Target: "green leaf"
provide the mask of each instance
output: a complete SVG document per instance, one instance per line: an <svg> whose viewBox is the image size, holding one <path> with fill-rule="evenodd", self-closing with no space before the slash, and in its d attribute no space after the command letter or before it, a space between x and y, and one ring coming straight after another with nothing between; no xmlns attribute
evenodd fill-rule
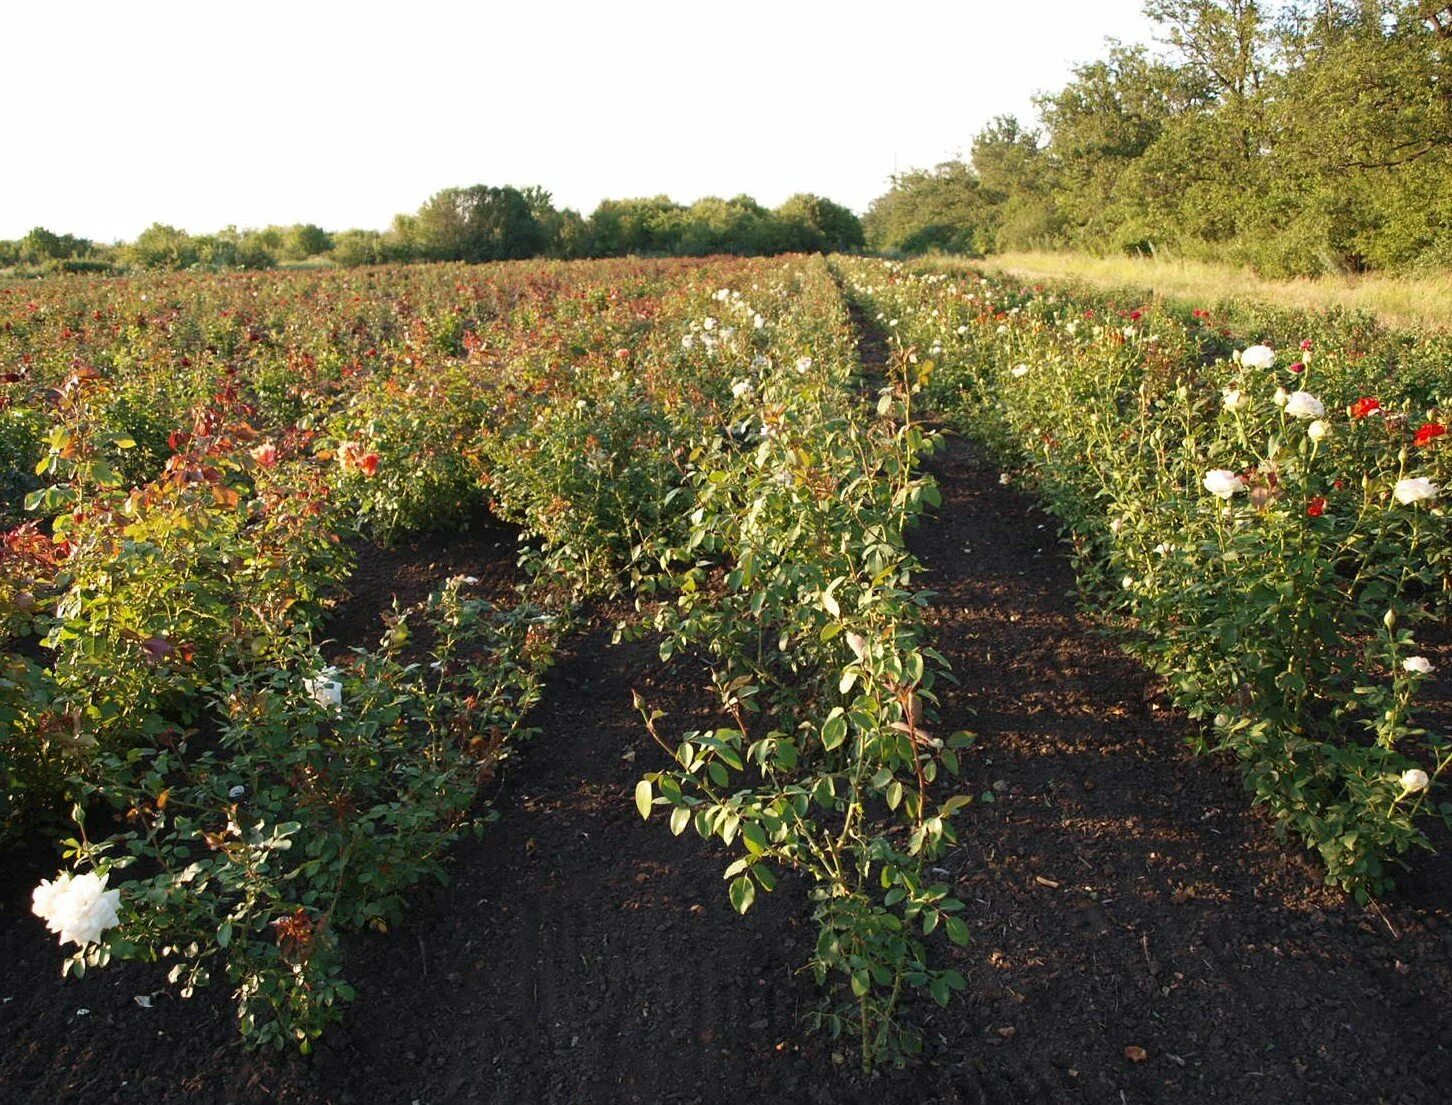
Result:
<svg viewBox="0 0 1452 1105"><path fill-rule="evenodd" d="M652 786L648 779L641 779L635 787L635 800L637 808L643 819L649 819L653 798Z"/></svg>
<svg viewBox="0 0 1452 1105"><path fill-rule="evenodd" d="M760 825L754 822L747 822L742 826L741 835L744 843L748 850L754 854L760 855L766 852L768 845L767 837Z"/></svg>
<svg viewBox="0 0 1452 1105"><path fill-rule="evenodd" d="M749 877L743 875L732 882L729 889L729 897L732 905L738 913L744 914L754 902L755 896L755 886Z"/></svg>
<svg viewBox="0 0 1452 1105"><path fill-rule="evenodd" d="M960 809L972 803L972 795L952 795L941 807L938 816L943 819L949 818Z"/></svg>
<svg viewBox="0 0 1452 1105"><path fill-rule="evenodd" d="M827 750L833 750L842 744L847 734L847 720L840 707L834 709L823 726L822 733L823 746Z"/></svg>
<svg viewBox="0 0 1452 1105"><path fill-rule="evenodd" d="M955 945L966 946L970 940L970 933L968 925L960 918L952 915L944 917L944 927L949 938Z"/></svg>
<svg viewBox="0 0 1452 1105"><path fill-rule="evenodd" d="M691 811L685 805L674 809L671 814L669 825L672 834L679 836L690 823Z"/></svg>
<svg viewBox="0 0 1452 1105"><path fill-rule="evenodd" d="M840 607L831 590L835 583L822 593L822 604L827 613L835 618L840 616Z"/></svg>

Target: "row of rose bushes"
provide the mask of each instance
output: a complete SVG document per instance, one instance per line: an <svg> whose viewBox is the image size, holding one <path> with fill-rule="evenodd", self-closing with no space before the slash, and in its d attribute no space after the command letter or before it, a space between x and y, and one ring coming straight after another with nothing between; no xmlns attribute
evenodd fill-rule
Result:
<svg viewBox="0 0 1452 1105"><path fill-rule="evenodd" d="M1450 467L1443 435L1452 382L1445 339L1383 332L1368 320L1243 309L1181 310L1072 289L1033 287L960 269L914 269L877 262L842 262L852 292L916 358L935 361L930 398L952 426L983 442L1064 524L1084 592L1167 681L1177 702L1206 724L1197 746L1238 756L1253 795L1323 858L1329 880L1364 895L1386 889L1399 856L1427 843L1425 821L1452 808L1435 800L1452 752L1445 734L1419 725L1418 691L1433 669L1416 636L1446 617L1452 549L1441 499Z"/></svg>
<svg viewBox="0 0 1452 1105"><path fill-rule="evenodd" d="M613 272L581 271L575 284L532 269L450 270L446 280L471 320L449 355L432 331L380 347L369 363L336 363L327 374L300 373L270 393L274 362L296 363L297 350L234 359L182 366L171 347L94 350L101 367L70 356L59 379L40 344L5 386L6 409L41 427L30 521L7 532L0 558L0 632L7 648L0 685L6 835L56 830L59 810L71 808L80 831L64 843L70 870L36 889L35 910L75 952L68 971L118 958L167 960L186 993L221 964L238 996L240 1026L251 1042L311 1042L351 993L341 970L340 936L393 923L412 884L440 872L443 849L485 815L475 797L519 734L569 610L547 583L506 611L470 594L471 579L448 580L418 608L388 612L379 647L338 653L314 642L353 565L346 537L361 530L380 536L466 520L526 453L510 456L502 435L530 433L535 419L507 420L501 410L582 405L557 367L567 349L580 376L619 374L621 343L650 322L657 295L676 275L621 265ZM274 296L270 332L307 335L330 321L315 295ZM248 306L257 286L205 279L171 289L229 318ZM31 294L150 300L156 287L65 285ZM414 276L374 273L375 297L397 302ZM130 461L151 425L166 428L159 456ZM175 307L174 329L194 331L196 321ZM174 390L144 386L170 376ZM471 290L459 275L489 279Z"/></svg>
<svg viewBox="0 0 1452 1105"><path fill-rule="evenodd" d="M637 595L643 613L620 633L664 632L667 649L695 654L722 692L723 728L674 736L671 761L636 792L643 809L669 804L675 832L690 825L741 850L729 894L743 912L781 869L809 872L822 935L812 967L844 997L825 1013L830 1027L860 1032L867 1062L913 1046L898 1013L904 990L920 986L943 1002L962 977L927 964L926 935L967 939L957 901L923 876L963 800L932 805L927 789L966 738L938 738L930 729L942 660L925 642L901 530L935 495L913 466L932 441L904 415L917 382L906 363L875 418L861 410L853 344L840 294L821 260L411 269L259 279L222 277L30 286L0 305L9 364L3 406L25 433L4 460L17 484L36 472L29 524L11 531L0 575L7 638L45 642L13 651L0 687L9 824L74 801L78 817L121 819L108 839L68 843L79 873L42 886L35 905L85 966L115 956L168 959L187 988L221 960L239 992L243 1029L252 1041L312 1040L350 993L339 967L338 935L396 917L403 893L478 814L473 795L517 732L574 596L605 590ZM394 613L380 645L329 671L312 639L352 565L339 536L360 530L382 538L466 522L483 504L523 528L536 606L495 612L455 580L417 611ZM103 877L134 862L149 874L108 889Z"/></svg>
<svg viewBox="0 0 1452 1105"><path fill-rule="evenodd" d="M865 1064L906 1053L920 1043L903 1001L916 988L943 1004L964 981L956 971L930 964L926 938L936 932L960 944L969 933L948 887L927 877L928 864L954 839L950 819L966 800L932 803L927 790L940 773L955 773L966 734L937 736L930 729L944 661L927 643L902 529L937 497L915 466L933 440L903 416L917 381L908 373L898 380L875 417L860 395L860 365L841 292L822 260L715 262L681 278L651 311L653 322L612 353L613 366L551 379L549 404L503 405L504 427L485 447L495 508L537 542L536 571L585 591L606 589L634 597L637 614L616 626L619 637L659 634L663 657L688 656L720 693L720 726L672 733L649 702L639 701L644 722L669 758L640 782L635 795L642 814L668 810L669 828L720 840L739 854L727 870L729 898L742 913L787 870L807 877L820 936L810 967L830 994L821 1021L830 1032L857 1034Z"/></svg>
<svg viewBox="0 0 1452 1105"><path fill-rule="evenodd" d="M458 401L477 381L478 369L517 356L542 374L600 354L609 342L641 324L630 305L649 304L678 267L667 262L472 266L443 265L315 273L173 274L104 281L80 277L0 286L0 526L26 520L22 498L43 483L33 469L48 453L51 402L77 370L96 373L106 381L106 401L91 413L95 432L124 436L135 445L107 458L126 483L145 482L161 473L188 414L230 386L246 396L241 420L279 438L277 446L310 448L367 392L362 409L341 424L350 433L393 410L387 386L414 396L432 390ZM457 489L472 486L468 474L435 465L429 475L444 482L413 495L375 496L373 521L382 529L434 524L417 510L422 496L444 505L455 519L472 504ZM470 459L443 425L417 443L418 451L451 453L464 465ZM468 413L482 417L491 411L483 398ZM458 415L457 401L443 407ZM529 353L521 339L535 339Z"/></svg>
<svg viewBox="0 0 1452 1105"><path fill-rule="evenodd" d="M657 632L663 657L686 655L702 661L719 696L723 722L714 728L672 732L649 701L637 701L644 722L668 758L637 785L641 816L665 813L671 831L717 838L736 853L726 872L732 903L743 913L787 871L804 876L819 932L810 968L831 995L819 1018L828 1032L857 1035L864 1066L916 1050L922 1041L904 1000L917 991L944 1005L965 980L929 951L928 937L965 944L969 931L950 887L931 876L931 864L955 838L951 820L967 799L933 794L935 780L956 774L968 735L940 733L936 721L937 689L948 676L946 661L929 643L921 614L927 597L912 587L917 564L904 546L904 529L938 500L933 484L917 467L936 441L908 416L919 382L904 362L874 405L865 399L855 337L839 287L821 258L778 268L771 278L719 289L680 335L681 355L707 365L719 394L718 423L686 450L676 516L687 524L664 531L635 562L631 585L643 618L620 633Z"/></svg>

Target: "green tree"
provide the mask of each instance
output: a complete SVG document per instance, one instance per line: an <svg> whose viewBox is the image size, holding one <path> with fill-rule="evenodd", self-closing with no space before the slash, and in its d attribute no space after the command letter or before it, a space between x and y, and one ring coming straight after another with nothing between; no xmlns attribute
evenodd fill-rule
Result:
<svg viewBox="0 0 1452 1105"><path fill-rule="evenodd" d="M319 226L312 224L297 224L286 229L276 250L279 256L288 260L304 260L330 252L333 246L332 238Z"/></svg>
<svg viewBox="0 0 1452 1105"><path fill-rule="evenodd" d="M850 252L865 247L865 238L861 220L849 209L823 197L807 193L799 193L790 197L773 212L779 227L778 249L782 251L803 252Z"/></svg>
<svg viewBox="0 0 1452 1105"><path fill-rule="evenodd" d="M1054 189L1048 174L1049 166L1037 131L1024 128L1014 116L999 116L975 137L972 145L971 164L981 201L991 209L991 216L976 235L976 240L984 249L1013 249L1050 244L1056 235L1058 224L1053 197Z"/></svg>
<svg viewBox="0 0 1452 1105"><path fill-rule="evenodd" d="M351 229L333 235L331 257L336 264L348 267L383 263L390 259L383 235L379 231Z"/></svg>
<svg viewBox="0 0 1452 1105"><path fill-rule="evenodd" d="M93 243L86 239L79 238L69 234L58 235L43 227L34 227L18 244L19 259L31 262L56 261L86 256L93 251Z"/></svg>
<svg viewBox="0 0 1452 1105"><path fill-rule="evenodd" d="M1043 120L1046 139L1041 177L1035 181L1037 192L1051 196L1057 231L1071 241L1091 246L1108 245L1116 249L1143 249L1179 235L1178 220L1184 194L1194 176L1178 167L1151 180L1141 171L1150 167L1144 159L1175 118L1205 108L1212 100L1209 89L1186 69L1152 58L1146 49L1112 43L1107 58L1076 68L1074 79L1059 92L1040 97L1036 102Z"/></svg>
<svg viewBox="0 0 1452 1105"><path fill-rule="evenodd" d="M197 240L184 231L166 224L154 223L140 234L132 245L122 251L122 259L127 263L145 269L163 269L178 270L188 268L200 262L201 252Z"/></svg>
<svg viewBox="0 0 1452 1105"><path fill-rule="evenodd" d="M419 255L427 259L481 262L528 258L540 254L545 244L540 227L525 195L515 188L476 185L468 188L449 188L438 193L421 206L406 238L416 245Z"/></svg>
<svg viewBox="0 0 1452 1105"><path fill-rule="evenodd" d="M692 256L719 254L754 255L773 252L778 236L770 213L751 197L740 195L728 200L717 197L706 197L696 202L685 212L683 229L676 248L679 253Z"/></svg>
<svg viewBox="0 0 1452 1105"><path fill-rule="evenodd" d="M655 197L601 201L589 219L590 255L600 257L635 254L646 255L671 254L677 252L683 227L685 209L662 194Z"/></svg>
<svg viewBox="0 0 1452 1105"><path fill-rule="evenodd" d="M929 170L915 170L893 176L890 191L873 202L863 222L867 243L874 250L893 253L938 250L980 256L991 244L994 213L973 170L962 161L949 161Z"/></svg>

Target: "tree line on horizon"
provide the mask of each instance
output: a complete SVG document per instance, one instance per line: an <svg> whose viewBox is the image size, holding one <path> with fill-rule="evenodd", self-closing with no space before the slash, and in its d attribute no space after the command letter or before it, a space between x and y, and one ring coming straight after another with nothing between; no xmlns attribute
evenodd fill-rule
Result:
<svg viewBox="0 0 1452 1105"><path fill-rule="evenodd" d="M556 205L543 187L447 187L385 230L326 231L311 223L195 235L157 222L132 241L106 245L37 228L18 241L0 241L0 267L38 272L260 267L323 258L340 265L443 260L480 262L512 259L851 251L863 249L894 255L939 251L974 256L1036 248L1187 257L1249 265L1270 276L1452 267L1452 5L1427 0L1146 0L1144 9L1165 51L1110 42L1105 56L1075 68L1067 86L1036 98L1036 123L1000 115L973 138L968 156L898 175L863 217L823 197L802 192L771 210L745 195L679 204L664 196L602 201L590 216Z"/></svg>
<svg viewBox="0 0 1452 1105"><path fill-rule="evenodd" d="M153 224L132 241L103 244L37 227L16 241L0 241L0 267L30 267L38 271L102 272L135 270L256 269L321 258L343 266L422 261L484 262L536 258L578 259L635 255L700 256L713 254L768 255L791 252L843 252L861 249L865 243L861 221L852 210L820 196L800 192L771 210L747 196L704 198L686 206L663 196L602 201L590 216L554 206L551 194L541 187L481 186L444 188L412 214L398 214L387 231L353 229L330 233L313 223L240 230L232 226L213 234L196 235L162 223Z"/></svg>
<svg viewBox="0 0 1452 1105"><path fill-rule="evenodd" d="M1036 98L1037 125L1002 115L975 136L968 157L899 175L863 218L869 247L880 252L912 254L934 250L975 255L1035 248L1068 248L1104 253L1161 254L1249 264L1268 276L1452 267L1452 5L1416 0L1147 0L1144 9L1166 51L1110 42L1106 56L1077 68L1066 87Z"/></svg>

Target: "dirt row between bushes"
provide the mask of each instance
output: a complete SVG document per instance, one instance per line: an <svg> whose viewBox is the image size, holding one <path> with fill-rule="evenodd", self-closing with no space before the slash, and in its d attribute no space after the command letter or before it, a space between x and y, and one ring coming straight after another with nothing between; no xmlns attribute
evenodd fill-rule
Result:
<svg viewBox="0 0 1452 1105"><path fill-rule="evenodd" d="M632 688L666 711L673 732L712 722L713 697L691 664L662 665L649 642L615 647L601 628L570 641L530 722L542 731L509 765L493 797L499 820L454 850L449 886L421 888L400 927L350 941L347 970L359 997L311 1057L249 1054L239 1045L224 985L181 1002L157 969L120 965L63 983L54 941L28 912L28 889L56 863L41 850L9 857L0 880L0 1104L113 1102L452 1105L459 1103L851 1102L1386 1103L1432 1105L1452 1097L1448 991L1452 989L1452 915L1444 866L1428 866L1401 897L1368 911L1323 888L1316 868L1252 809L1229 767L1191 759L1182 748L1186 722L1163 704L1155 682L1078 613L1052 524L968 444L957 440L933 463L944 505L911 539L935 598L931 624L962 685L947 697L949 726L979 733L963 786L983 798L961 815L962 844L941 865L967 904L975 940L966 950L939 949L969 977L969 992L926 1016L927 1055L907 1068L865 1080L851 1070L851 1048L806 1031L816 988L800 971L814 937L802 888L789 879L741 919L726 902L722 851L638 818L630 790L660 754L631 707ZM471 534L368 555L335 631L348 643L372 643L371 614L458 571L508 592L512 536L483 519ZM867 355L882 358L881 336L868 334Z"/></svg>

